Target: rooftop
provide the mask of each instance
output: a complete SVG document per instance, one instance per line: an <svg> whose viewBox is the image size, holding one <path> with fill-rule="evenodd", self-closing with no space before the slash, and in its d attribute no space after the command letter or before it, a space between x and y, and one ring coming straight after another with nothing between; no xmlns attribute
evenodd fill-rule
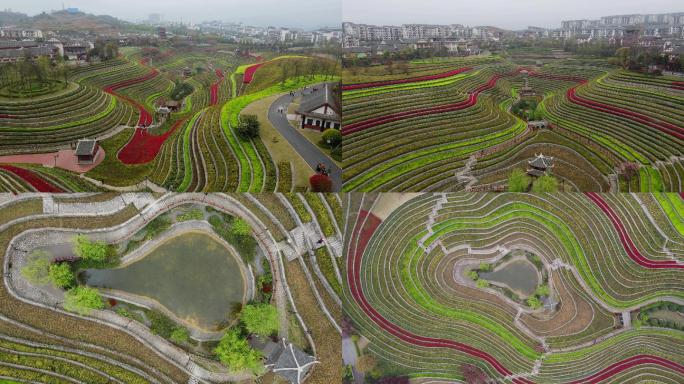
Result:
<svg viewBox="0 0 684 384"><path fill-rule="evenodd" d="M88 139L82 139L77 142L76 153L77 156L94 155L97 142L96 140Z"/></svg>
<svg viewBox="0 0 684 384"><path fill-rule="evenodd" d="M528 164L533 167L538 168L544 169L553 166L553 157L545 156L542 154L537 154L533 159L529 160L528 159Z"/></svg>

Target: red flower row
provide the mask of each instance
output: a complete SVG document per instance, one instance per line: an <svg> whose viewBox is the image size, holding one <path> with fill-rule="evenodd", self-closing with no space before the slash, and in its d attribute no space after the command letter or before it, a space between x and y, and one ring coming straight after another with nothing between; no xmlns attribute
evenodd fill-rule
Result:
<svg viewBox="0 0 684 384"><path fill-rule="evenodd" d="M603 199L600 195L592 192L587 192L586 196L591 200L608 216L619 235L623 247L631 259L643 267L655 269L660 268L667 268L684 269L684 264L679 264L675 261L663 260L650 260L642 255L636 247L620 219L615 212Z"/></svg>
<svg viewBox="0 0 684 384"><path fill-rule="evenodd" d="M468 99L457 103L440 105L436 106L400 112L373 118L363 121L343 126L342 134L346 135L369 128L374 126L408 118L426 115L449 112L467 108L476 105L479 94L495 86L497 81L502 77L511 75L518 72L516 72L499 75L493 75L488 82L471 91Z"/></svg>
<svg viewBox="0 0 684 384"><path fill-rule="evenodd" d="M253 79L254 74L258 68L262 66L265 63L258 63L250 66L245 69L245 72L243 78L243 83L245 84L249 84Z"/></svg>
<svg viewBox="0 0 684 384"><path fill-rule="evenodd" d="M161 135L152 135L145 129L137 128L132 138L118 153L117 158L123 163L128 165L133 164L141 164L150 162L156 157L166 139L180 126L187 120L187 118L178 121L165 133Z"/></svg>
<svg viewBox="0 0 684 384"><path fill-rule="evenodd" d="M574 103L580 105L599 111L608 113L635 121L659 130L667 134L675 137L684 141L684 129L673 124L650 117L640 113L594 101L576 95L576 87L574 87L569 89L566 93L567 98Z"/></svg>
<svg viewBox="0 0 684 384"><path fill-rule="evenodd" d="M108 86L104 88L104 92L114 95L128 102L138 109L140 114L138 125L150 125L152 122L152 115L147 111L143 105L129 97L118 94L116 90L149 80L157 76L159 73L155 68L147 74L140 77L119 82Z"/></svg>
<svg viewBox="0 0 684 384"><path fill-rule="evenodd" d="M672 82L670 87L674 89L680 90L684 90L684 82L677 81L673 81L675 82Z"/></svg>
<svg viewBox="0 0 684 384"><path fill-rule="evenodd" d="M216 105L218 102L218 88L220 84L224 79L225 77L221 70L217 69L216 68L215 72L219 79L216 83L212 84L211 88L210 89L210 105Z"/></svg>
<svg viewBox="0 0 684 384"><path fill-rule="evenodd" d="M375 87L390 85L418 82L433 80L449 77L471 70L473 67L466 67L434 75L429 75L411 78L380 81L352 84L346 84L341 87L343 91Z"/></svg>
<svg viewBox="0 0 684 384"><path fill-rule="evenodd" d="M15 174L27 182L32 186L39 192L56 193L60 193L64 192L62 189L43 179L34 172L27 169L22 168L10 165L0 165L0 168Z"/></svg>

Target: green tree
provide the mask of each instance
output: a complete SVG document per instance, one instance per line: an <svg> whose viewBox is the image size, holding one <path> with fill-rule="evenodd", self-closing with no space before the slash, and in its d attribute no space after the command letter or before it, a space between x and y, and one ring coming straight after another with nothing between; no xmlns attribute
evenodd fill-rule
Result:
<svg viewBox="0 0 684 384"><path fill-rule="evenodd" d="M232 234L239 236L249 236L251 233L251 228L248 222L245 220L241 218L235 218L232 222L231 226L231 230Z"/></svg>
<svg viewBox="0 0 684 384"><path fill-rule="evenodd" d="M551 293L550 292L548 285L544 284L539 286L538 286L535 292L536 295L539 296L547 296Z"/></svg>
<svg viewBox="0 0 684 384"><path fill-rule="evenodd" d="M244 139L250 139L259 137L260 133L260 124L256 115L243 115L240 117L240 121L236 130L237 134Z"/></svg>
<svg viewBox="0 0 684 384"><path fill-rule="evenodd" d="M49 269L50 265L50 255L45 251L38 251L38 250L31 253L28 258L27 263L21 270L22 276L31 283L35 285L45 285L50 283Z"/></svg>
<svg viewBox="0 0 684 384"><path fill-rule="evenodd" d="M101 262L105 260L107 255L107 246L104 242L100 241L95 242L90 240L84 235L77 235L74 239L75 246L74 247L74 251L76 255L83 259Z"/></svg>
<svg viewBox="0 0 684 384"><path fill-rule="evenodd" d="M61 288L68 288L72 286L75 281L75 277L70 265L67 263L58 263L50 265L49 270L49 275L50 279L54 286Z"/></svg>
<svg viewBox="0 0 684 384"><path fill-rule="evenodd" d="M491 270L491 265L483 262L479 264L479 270L484 271L482 272L487 272Z"/></svg>
<svg viewBox="0 0 684 384"><path fill-rule="evenodd" d="M478 279L476 285L479 288L485 288L489 287L489 283L487 280L483 279Z"/></svg>
<svg viewBox="0 0 684 384"><path fill-rule="evenodd" d="M262 356L261 352L251 349L247 341L241 334L239 330L234 328L228 330L221 339L219 343L213 352L222 364L228 367L233 372L249 371L258 375L264 372L264 367L262 361Z"/></svg>
<svg viewBox="0 0 684 384"><path fill-rule="evenodd" d="M530 182L530 178L520 169L515 168L511 173L508 180L508 192L527 192Z"/></svg>
<svg viewBox="0 0 684 384"><path fill-rule="evenodd" d="M97 289L91 288L89 287L77 286L66 292L63 307L68 311L74 312L83 315L87 315L94 309L104 309L104 302Z"/></svg>
<svg viewBox="0 0 684 384"><path fill-rule="evenodd" d="M267 304L252 304L244 306L240 314L240 320L245 326L248 332L264 336L269 336L277 332L279 327L279 322L277 309L273 305Z"/></svg>
<svg viewBox="0 0 684 384"><path fill-rule="evenodd" d="M479 276L477 271L473 270L472 270L468 272L468 277L475 281L478 280Z"/></svg>
<svg viewBox="0 0 684 384"><path fill-rule="evenodd" d="M322 135L322 140L325 145L330 148L336 147L342 143L342 137L341 133L338 129L330 128L324 131Z"/></svg>
<svg viewBox="0 0 684 384"><path fill-rule="evenodd" d="M537 296L532 296L527 299L527 303L529 307L533 309L537 309L541 307L541 302Z"/></svg>
<svg viewBox="0 0 684 384"><path fill-rule="evenodd" d="M178 344L186 343L189 339L189 332L187 328L183 327L176 327L172 332L170 336L170 340Z"/></svg>
<svg viewBox="0 0 684 384"><path fill-rule="evenodd" d="M532 192L535 193L556 192L558 189L558 182L556 178L552 176L548 175L544 175L534 180L532 187Z"/></svg>

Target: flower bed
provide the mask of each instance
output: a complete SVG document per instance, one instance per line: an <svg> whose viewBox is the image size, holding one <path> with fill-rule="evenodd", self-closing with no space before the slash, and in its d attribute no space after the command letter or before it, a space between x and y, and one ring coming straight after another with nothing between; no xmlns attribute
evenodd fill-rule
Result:
<svg viewBox="0 0 684 384"><path fill-rule="evenodd" d="M134 106L139 110L140 114L138 125L150 125L152 122L152 115L146 110L142 104L129 97L120 94L116 92L117 90L152 79L159 74L158 70L153 69L146 75L132 79L122 81L108 86L104 88L104 92L117 96L125 100Z"/></svg>
<svg viewBox="0 0 684 384"><path fill-rule="evenodd" d="M131 140L118 152L117 157L121 162L128 165L133 164L140 164L147 163L153 160L168 137L181 125L188 119L186 118L175 122L168 131L161 135L150 135L146 129L137 128Z"/></svg>
<svg viewBox="0 0 684 384"><path fill-rule="evenodd" d="M38 192L59 193L65 192L62 189L43 179L33 172L29 170L22 168L10 165L0 165L0 169L3 169L12 173L18 176L35 188Z"/></svg>
<svg viewBox="0 0 684 384"><path fill-rule="evenodd" d="M253 79L254 73L265 63L258 63L250 66L246 68L244 73L243 80L243 84L249 84Z"/></svg>

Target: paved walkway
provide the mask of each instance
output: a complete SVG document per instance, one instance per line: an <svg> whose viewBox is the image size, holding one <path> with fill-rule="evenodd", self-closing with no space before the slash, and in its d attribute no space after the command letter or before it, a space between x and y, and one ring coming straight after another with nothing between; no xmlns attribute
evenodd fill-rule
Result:
<svg viewBox="0 0 684 384"><path fill-rule="evenodd" d="M79 164L74 150L69 149L61 150L57 152L30 154L23 154L0 156L0 163L27 164L38 164L50 168L56 167L82 174L89 171L102 162L105 157L105 153L103 149L99 148L96 154L94 164L83 165Z"/></svg>
<svg viewBox="0 0 684 384"><path fill-rule="evenodd" d="M269 108L268 117L272 124L309 165L313 170L321 162L327 165L331 171L330 175L333 181L333 190L337 191L341 190L342 182L342 169L336 164L314 144L297 131L297 128L292 127L287 119L287 114L278 111L280 107L284 107L286 111L293 98L289 94L285 94L274 101ZM302 96L301 91L297 91L294 96Z"/></svg>

